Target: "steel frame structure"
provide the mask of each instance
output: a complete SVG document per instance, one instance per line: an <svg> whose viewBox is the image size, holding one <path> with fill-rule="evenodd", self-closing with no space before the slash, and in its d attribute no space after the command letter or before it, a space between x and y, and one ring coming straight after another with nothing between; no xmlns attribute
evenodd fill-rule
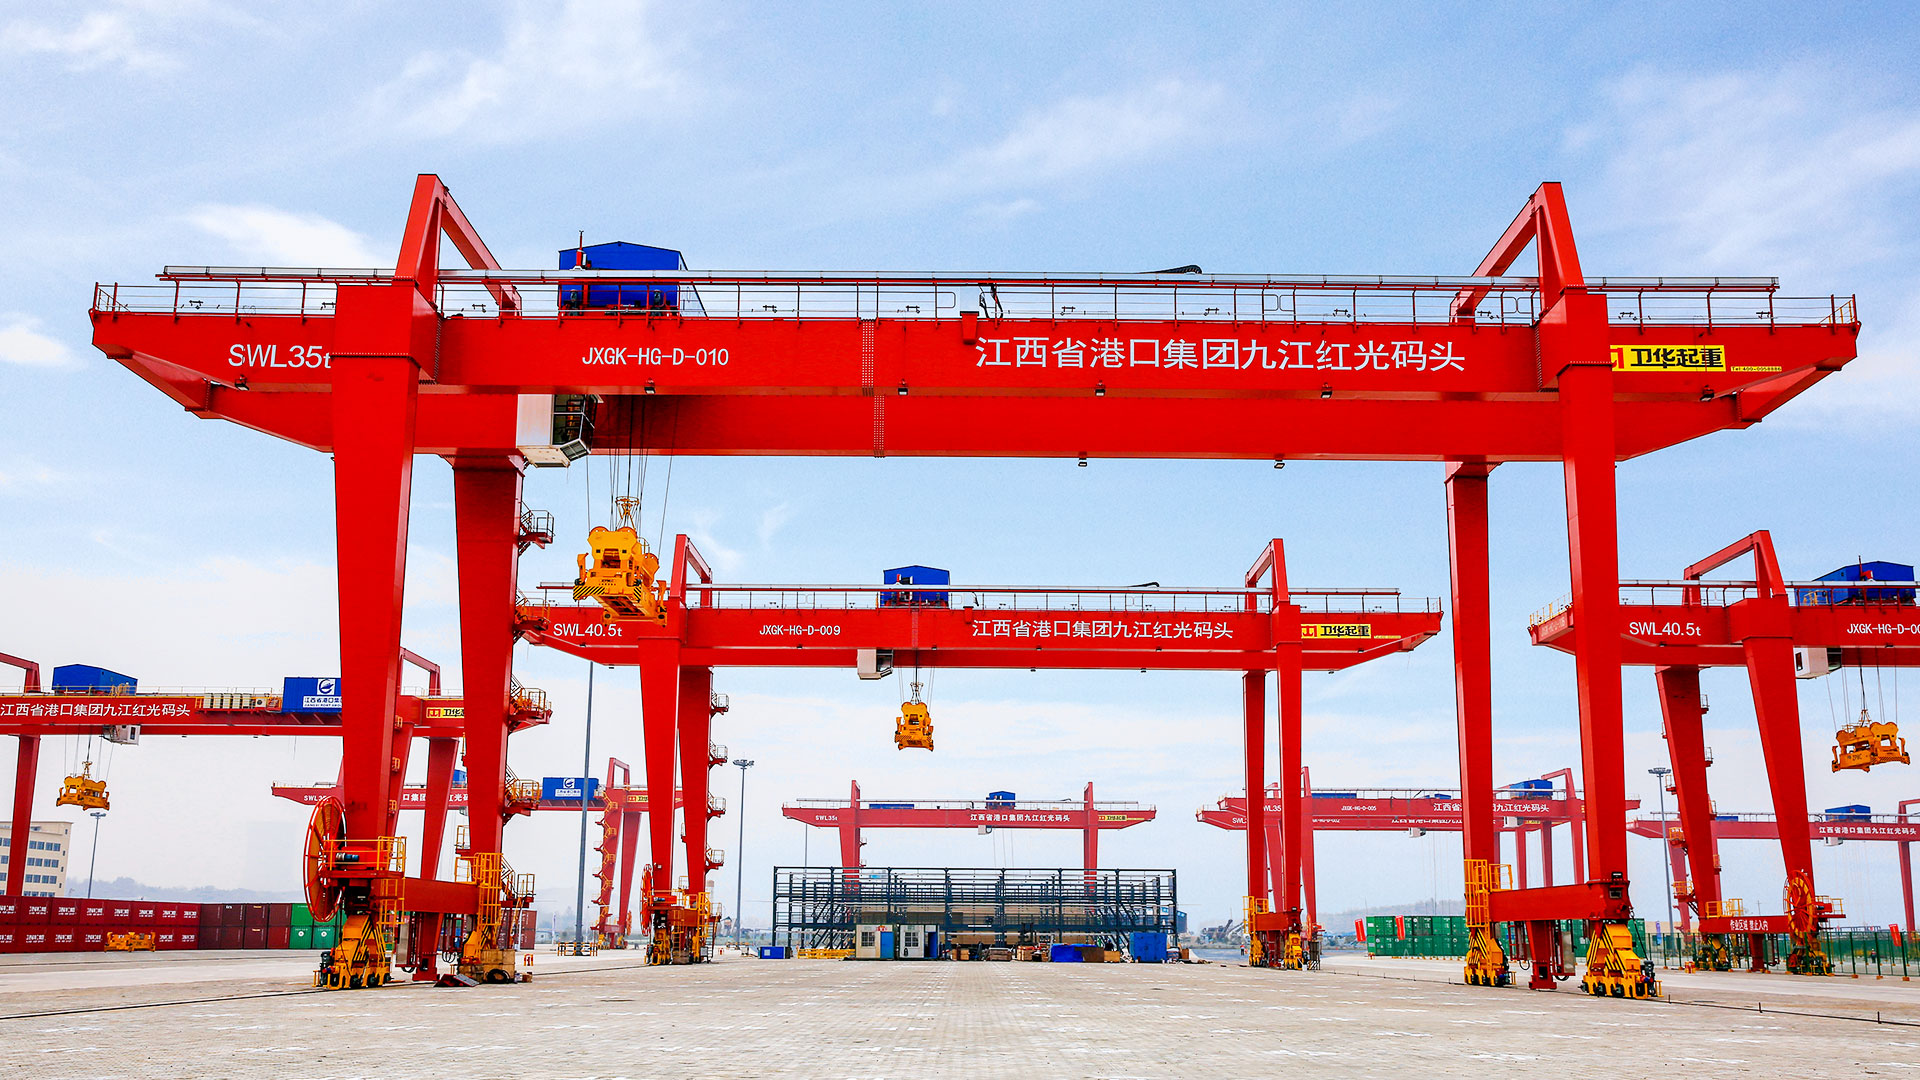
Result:
<svg viewBox="0 0 1920 1080"><path fill-rule="evenodd" d="M1590 625L1612 625L1617 580L1615 462L1717 431L1751 426L1853 358L1859 326L1852 298L1781 298L1774 279L1590 279L1583 275L1561 186L1543 183L1469 277L1298 278L1155 275L724 274L503 271L437 176L419 176L395 269L353 271L170 267L157 286L97 285L91 312L94 345L198 416L229 420L334 455L346 734L347 835L372 838L388 827L389 754L413 455L435 453L453 462L470 771L480 803L503 776L521 467L515 421L522 394L601 394L596 451L707 454L1423 460L1446 463L1463 799L1474 808L1492 804L1486 479L1500 461L1563 462L1572 590ZM1501 919L1625 919L1631 908L1625 856L1618 639L1580 628L1575 647L1591 882L1501 894ZM667 308L566 311L556 301L560 282L613 281L684 286L684 299ZM1468 861L1497 859L1495 835L1475 812L1464 833ZM1506 275L1529 246L1539 263L1534 278ZM443 234L472 269L440 267ZM480 850L498 850L497 829L474 835ZM1249 715L1262 695L1248 679ZM1282 745L1293 711L1282 701Z"/></svg>
<svg viewBox="0 0 1920 1080"><path fill-rule="evenodd" d="M648 787L664 791L673 779L679 711L701 701L716 666L856 668L862 650L890 651L894 666L1050 670L1221 670L1241 673L1246 716L1245 765L1251 785L1263 785L1265 694L1269 671L1280 689L1280 760L1300 761L1300 680L1304 671L1338 671L1418 646L1440 630L1441 614L1435 600L1405 601L1393 590L1289 590L1281 540L1266 543L1242 587L1229 589L987 587L945 586L942 604L883 603L898 586L718 585L686 535L676 537L664 623L607 620L599 606L529 600L520 605L519 632L532 644L550 646L599 663L639 667ZM1275 858L1284 895L1297 898L1276 911L1275 933L1299 930L1304 837L1284 837ZM652 817L654 862L648 868L655 881L671 878L670 819ZM1248 882L1265 899L1268 861L1264 828L1248 835ZM697 805L699 777L681 769L688 805Z"/></svg>
<svg viewBox="0 0 1920 1080"><path fill-rule="evenodd" d="M1816 898L1794 662L1795 648L1839 649L1847 665L1920 666L1920 608L1904 604L1820 604L1817 586L1786 582L1768 532L1762 529L1687 567L1678 581L1621 582L1618 593L1626 599L1602 619L1573 601L1548 607L1529 630L1534 643L1564 650L1580 626L1612 626L1626 664L1654 667L1680 822L1685 837L1715 836L1706 769L1711 762L1705 746L1699 674L1703 667L1740 666L1747 670L1790 895ZM1712 844L1687 845L1690 885L1682 883L1683 902L1699 911L1723 901ZM1739 917L1737 926L1724 914L1699 917L1702 932L1786 933L1799 912ZM1705 575L1747 555L1755 569L1752 581L1707 580Z"/></svg>
<svg viewBox="0 0 1920 1080"><path fill-rule="evenodd" d="M1079 830L1083 839L1083 869L1098 869L1098 836L1101 831L1126 828L1156 819L1157 808L1127 801L1095 802L1092 782L1087 783L1081 800L885 800L863 799L858 782L853 780L847 800L800 799L782 806L783 817L814 827L830 828L838 834L842 867L864 867L862 830L871 828Z"/></svg>
<svg viewBox="0 0 1920 1080"><path fill-rule="evenodd" d="M1321 831L1464 831L1461 799L1429 788L1398 790L1315 791L1311 786L1310 770L1302 769L1302 785L1308 794L1302 804L1311 815L1304 843L1303 882L1307 924L1318 925L1314 861L1317 842L1315 834ZM1539 834L1543 885L1554 886L1553 831L1559 824L1569 825L1575 867L1583 863L1582 831L1586 804L1571 788L1572 771L1565 769L1543 775L1546 780L1561 779L1565 786L1547 790L1510 787L1496 789L1494 830L1502 837L1512 836L1518 885L1525 887L1530 879L1527 848L1530 835ZM1233 832L1247 829L1247 798L1242 794L1224 796L1213 806L1196 810L1197 821ZM1266 826L1269 850L1280 850L1283 796L1278 785L1267 786ZM1269 882L1278 895L1277 866L1269 866ZM1638 809L1638 800L1629 800L1628 809Z"/></svg>

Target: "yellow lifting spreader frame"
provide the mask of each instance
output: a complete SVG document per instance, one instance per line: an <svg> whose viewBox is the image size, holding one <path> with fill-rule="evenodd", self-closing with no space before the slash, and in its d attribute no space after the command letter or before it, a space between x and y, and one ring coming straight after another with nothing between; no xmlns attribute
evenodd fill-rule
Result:
<svg viewBox="0 0 1920 1080"><path fill-rule="evenodd" d="M155 934L143 932L129 932L127 933L106 933L104 951L156 951Z"/></svg>
<svg viewBox="0 0 1920 1080"><path fill-rule="evenodd" d="M1465 886L1465 921L1469 936L1468 952L1464 972L1467 984L1479 986L1507 986L1511 984L1511 972L1507 958L1491 925L1490 896L1493 891L1511 889L1513 879L1511 866L1477 859L1464 860Z"/></svg>
<svg viewBox="0 0 1920 1080"><path fill-rule="evenodd" d="M1857 724L1837 729L1831 768L1833 772L1856 769L1869 772L1872 766L1895 763L1909 764L1911 759L1895 722L1873 722L1867 709L1862 707Z"/></svg>
<svg viewBox="0 0 1920 1080"><path fill-rule="evenodd" d="M901 704L901 715L897 718L895 739L896 749L919 748L933 750L933 728L928 705L920 700L921 682L912 682L912 694L910 700Z"/></svg>
<svg viewBox="0 0 1920 1080"><path fill-rule="evenodd" d="M59 795L56 799L56 805L72 805L87 810L109 810L109 799L105 779L94 779L90 777L91 760L84 762L81 772L77 775L66 777Z"/></svg>
<svg viewBox="0 0 1920 1080"><path fill-rule="evenodd" d="M665 585L657 581L661 561L640 536L632 518L639 500L628 497L615 498L618 526L611 528L595 526L588 534L589 551L578 556L579 575L573 587L573 599L594 599L602 605L604 618L610 621L645 620L666 622Z"/></svg>

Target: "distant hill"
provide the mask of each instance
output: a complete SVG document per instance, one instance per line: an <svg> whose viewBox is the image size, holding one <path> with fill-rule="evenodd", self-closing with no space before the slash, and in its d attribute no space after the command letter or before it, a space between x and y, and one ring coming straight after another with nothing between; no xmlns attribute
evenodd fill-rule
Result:
<svg viewBox="0 0 1920 1080"><path fill-rule="evenodd" d="M151 886L126 877L94 882L92 896L100 899L165 901L207 903L279 903L304 901L304 894L297 890L269 890L225 889L208 886L176 887ZM85 883L69 881L68 896L77 897L86 895Z"/></svg>

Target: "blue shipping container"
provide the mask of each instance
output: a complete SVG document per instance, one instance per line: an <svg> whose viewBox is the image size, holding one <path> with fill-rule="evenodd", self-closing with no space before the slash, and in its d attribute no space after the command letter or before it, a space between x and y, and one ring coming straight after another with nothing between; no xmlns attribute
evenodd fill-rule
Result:
<svg viewBox="0 0 1920 1080"><path fill-rule="evenodd" d="M758 953L760 959L788 959L786 946L760 946Z"/></svg>
<svg viewBox="0 0 1920 1080"><path fill-rule="evenodd" d="M945 586L950 585L950 574L948 570L917 565L886 569L882 584L891 584ZM943 591L881 592L880 605L884 607L912 606L933 607L946 607L949 603L949 593Z"/></svg>
<svg viewBox="0 0 1920 1080"><path fill-rule="evenodd" d="M1133 932L1130 936L1129 949L1134 960L1143 963L1164 963L1169 959L1166 935L1150 932Z"/></svg>
<svg viewBox="0 0 1920 1080"><path fill-rule="evenodd" d="M1795 604L1805 606L1843 604L1915 604L1916 588L1869 588L1804 588L1796 590ZM1815 579L1819 581L1850 582L1882 581L1910 582L1915 580L1915 566L1885 561L1865 561L1838 569Z"/></svg>
<svg viewBox="0 0 1920 1080"><path fill-rule="evenodd" d="M1049 960L1058 963L1075 963L1082 962L1083 958L1080 945L1072 944L1052 944L1049 949Z"/></svg>
<svg viewBox="0 0 1920 1080"><path fill-rule="evenodd" d="M597 778L563 777L543 777L542 782L542 799L546 801L576 801L580 799L584 790L589 801L597 798L600 782Z"/></svg>
<svg viewBox="0 0 1920 1080"><path fill-rule="evenodd" d="M680 302L678 285L649 281L625 282L605 281L586 286L561 285L559 297L562 308L615 308L659 310L677 310ZM587 268L597 270L673 271L687 269L682 253L676 250L617 241L560 250L558 254L558 269L576 269L582 256ZM585 303L581 302L584 287Z"/></svg>
<svg viewBox="0 0 1920 1080"><path fill-rule="evenodd" d="M132 677L92 665L73 664L54 667L48 688L55 693L94 693L109 692L132 693L137 690L137 681Z"/></svg>
<svg viewBox="0 0 1920 1080"><path fill-rule="evenodd" d="M339 677L287 677L283 684L282 712L340 713L342 706Z"/></svg>

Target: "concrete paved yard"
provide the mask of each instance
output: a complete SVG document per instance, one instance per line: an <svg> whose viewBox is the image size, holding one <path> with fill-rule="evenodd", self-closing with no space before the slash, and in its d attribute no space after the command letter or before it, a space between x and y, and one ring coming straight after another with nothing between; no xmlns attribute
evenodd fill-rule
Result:
<svg viewBox="0 0 1920 1080"><path fill-rule="evenodd" d="M1448 965L1339 959L1323 973L1277 973L1223 965L1165 966L727 960L696 968L645 969L629 954L568 961L541 954L533 984L454 991L404 985L353 993L289 993L312 960L307 954L201 954L131 957L6 957L0 979L0 1074L37 1077L553 1077L1269 1077L1273 1076L1551 1078L1920 1076L1920 1026L1871 1023L1874 1010L1920 1020L1914 984L1821 982L1802 995L1778 976L1764 984L1764 1012L1754 1009L1759 982L1734 976L1674 993L1693 1000L1721 997L1723 1008L1452 986ZM1866 1016L1868 1020L1799 1015L1784 1010Z"/></svg>

